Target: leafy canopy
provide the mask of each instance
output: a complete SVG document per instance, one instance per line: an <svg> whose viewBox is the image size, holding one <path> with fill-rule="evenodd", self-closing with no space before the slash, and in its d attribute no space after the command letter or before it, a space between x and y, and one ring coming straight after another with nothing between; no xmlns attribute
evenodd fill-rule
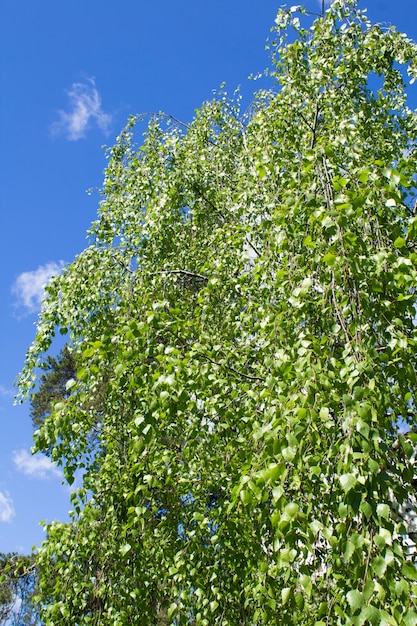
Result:
<svg viewBox="0 0 417 626"><path fill-rule="evenodd" d="M156 624L247 625L416 624L416 570L405 542L407 529L399 513L412 492L414 434L398 435L398 426L415 427L416 361L415 291L417 280L415 193L417 116L407 106L404 75L417 78L417 46L394 29L371 24L352 0L336 0L323 17L312 22L302 8L279 11L271 47L276 91L257 93L250 113L241 118L238 104L221 92L216 100L204 104L186 129L165 115L152 118L141 146L134 140L138 117L132 117L110 153L99 216L90 231L91 243L48 287L34 343L20 380L23 394L31 387L34 370L51 344L56 329L67 334L79 369L66 386L72 393L56 405L35 436L35 450L51 450L52 458L62 464L69 483L80 468L84 485L73 493L73 522L47 525L48 537L39 550L40 597L45 624ZM99 423L99 444L90 437L92 426Z"/></svg>

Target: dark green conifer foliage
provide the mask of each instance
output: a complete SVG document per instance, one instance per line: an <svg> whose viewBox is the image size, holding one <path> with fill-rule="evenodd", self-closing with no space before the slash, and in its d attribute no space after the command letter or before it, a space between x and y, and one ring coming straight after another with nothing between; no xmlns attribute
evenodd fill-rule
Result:
<svg viewBox="0 0 417 626"><path fill-rule="evenodd" d="M37 626L41 624L39 617L39 612L33 602L33 598L37 590L37 575L34 555L28 556L13 553L0 553L0 626Z"/></svg>
<svg viewBox="0 0 417 626"><path fill-rule="evenodd" d="M76 377L76 365L74 355L66 345L56 357L50 356L47 357L44 365L46 371L41 375L38 390L31 395L31 409L30 413L35 430L41 427L47 417L51 415L52 410L54 403L59 402L68 397L69 393L66 387L67 382Z"/></svg>

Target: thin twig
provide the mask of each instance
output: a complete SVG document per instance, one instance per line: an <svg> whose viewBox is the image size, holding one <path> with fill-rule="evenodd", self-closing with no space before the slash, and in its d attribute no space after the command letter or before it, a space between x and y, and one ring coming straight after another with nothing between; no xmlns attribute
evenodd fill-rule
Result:
<svg viewBox="0 0 417 626"><path fill-rule="evenodd" d="M311 131L314 132L314 128L313 127L309 122L302 112L300 111L299 110L299 115L300 115L302 119Z"/></svg>
<svg viewBox="0 0 417 626"><path fill-rule="evenodd" d="M368 553L365 566L365 570L364 577L362 583L362 594L364 591L367 577L368 573L369 565L370 560L373 547L373 531L371 527L370 534L370 544Z"/></svg>
<svg viewBox="0 0 417 626"><path fill-rule="evenodd" d="M249 375L239 371L230 366L222 364L210 358L209 356L201 354L202 357L206 359L213 364L218 366L222 368L223 367L239 376L243 377L247 379L255 381L264 382L264 379L260 377L254 376Z"/></svg>
<svg viewBox="0 0 417 626"><path fill-rule="evenodd" d="M226 221L224 216L222 213L204 193L198 186L197 184L193 183L192 182L192 186L194 189L200 196L213 210L219 214L223 221Z"/></svg>
<svg viewBox="0 0 417 626"><path fill-rule="evenodd" d="M344 333L347 344L352 348L351 342L348 331L346 326L345 321L339 309L337 302L335 291L335 279L334 272L332 272L331 287L332 294L332 298L336 315L340 323ZM357 362L357 356L354 352L354 357Z"/></svg>
<svg viewBox="0 0 417 626"><path fill-rule="evenodd" d="M316 141L316 135L318 124L318 123L320 108L317 102L316 106L315 115L315 116L312 129L312 137L311 142L310 149L313 149Z"/></svg>
<svg viewBox="0 0 417 626"><path fill-rule="evenodd" d="M252 249L259 258L261 255L259 251L257 249L252 243L249 239L250 238L246 237L246 241L247 243Z"/></svg>
<svg viewBox="0 0 417 626"><path fill-rule="evenodd" d="M186 270L178 269L174 270L166 269L167 270L162 270L155 272L158 274L177 274L191 277L206 282L208 282L208 277L203 275Z"/></svg>
<svg viewBox="0 0 417 626"><path fill-rule="evenodd" d="M125 271L131 273L131 274L135 273L134 270L131 269L125 265L124 264L120 259L114 259Z"/></svg>

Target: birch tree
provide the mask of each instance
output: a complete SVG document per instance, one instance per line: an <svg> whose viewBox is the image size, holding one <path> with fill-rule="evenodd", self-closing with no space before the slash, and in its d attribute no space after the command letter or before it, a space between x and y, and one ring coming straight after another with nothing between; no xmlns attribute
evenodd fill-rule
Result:
<svg viewBox="0 0 417 626"><path fill-rule="evenodd" d="M83 485L74 491L72 520L70 524L51 523L36 559L44 624L127 624L270 625L416 625L416 568L405 542L407 529L399 512L414 489L412 464L416 405L416 353L415 292L417 280L416 156L417 116L407 105L407 92L417 76L417 47L403 33L370 22L354 0L337 0L316 20L301 7L279 11L270 43L272 90L257 93L249 113L240 114L239 102L222 93L202 106L188 126L165 115L153 116L142 142L137 136L138 117L132 117L111 151L97 220L90 229L90 245L48 285L36 335L20 380L22 395L30 391L37 367L45 360L56 330L66 334L78 368L65 400L58 402L35 435L35 450L50 450L52 459L62 465L69 484L80 469Z"/></svg>

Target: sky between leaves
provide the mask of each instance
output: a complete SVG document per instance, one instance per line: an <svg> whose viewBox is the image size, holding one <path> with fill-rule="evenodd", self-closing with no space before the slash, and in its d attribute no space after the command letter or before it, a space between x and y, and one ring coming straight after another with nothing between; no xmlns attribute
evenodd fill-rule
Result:
<svg viewBox="0 0 417 626"><path fill-rule="evenodd" d="M96 213L106 160L102 145L111 146L130 114L164 111L186 122L192 119L194 111L225 81L230 94L240 84L244 107L248 105L254 90L268 83L247 81L248 75L261 73L269 63L264 45L281 2L241 0L201 2L160 0L158 6L129 0L116 2L95 0L66 2L22 0L18 3L7 0L0 2L0 83L3 89L0 101L0 199L2 207L0 293L3 304L0 313L1 360L0 365L0 552L28 552L44 538L40 520L67 519L70 490L63 484L61 472L44 455L30 455L32 432L28 406L13 406L13 383L23 363L25 352L34 337L36 320L46 281L86 246L85 234ZM368 9L370 20L392 24L417 41L417 4L415 0L362 0L359 7ZM304 4L310 12L320 12L321 0L305 0ZM417 107L417 87L410 88L410 106Z"/></svg>

